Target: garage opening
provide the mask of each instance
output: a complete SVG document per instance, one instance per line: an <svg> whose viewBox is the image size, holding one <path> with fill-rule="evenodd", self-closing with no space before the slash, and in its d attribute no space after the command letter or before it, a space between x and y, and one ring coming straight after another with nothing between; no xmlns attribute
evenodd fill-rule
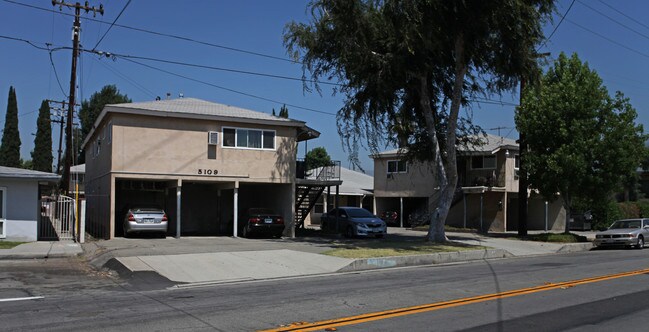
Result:
<svg viewBox="0 0 649 332"><path fill-rule="evenodd" d="M177 181L171 181L140 180L124 179L117 179L115 193L115 236L120 237L124 235L124 219L129 208L136 206L156 206L162 208L166 213L169 220L169 228L166 235L175 234L175 223L171 221L176 219L176 193L175 188Z"/></svg>

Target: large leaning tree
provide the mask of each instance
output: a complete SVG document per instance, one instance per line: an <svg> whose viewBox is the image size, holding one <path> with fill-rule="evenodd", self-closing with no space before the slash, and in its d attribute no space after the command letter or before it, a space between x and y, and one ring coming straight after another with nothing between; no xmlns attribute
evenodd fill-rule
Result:
<svg viewBox="0 0 649 332"><path fill-rule="evenodd" d="M516 114L516 126L526 134L529 150L523 156L528 171L529 183L547 199L560 198L566 211L566 232L568 232L571 207L576 199L589 201L596 204L606 202L615 191L621 189L624 181L635 173L637 168L641 166L645 153L644 143L647 138L641 125L635 123L637 113L620 91L611 97L598 74L574 54L570 58L561 52L555 63L543 76L539 84L525 91L522 106Z"/></svg>
<svg viewBox="0 0 649 332"><path fill-rule="evenodd" d="M290 55L303 63L305 74L311 77L305 88L320 91L317 82L321 79L336 79L342 84L335 90L346 97L345 104L338 112L337 119L340 136L353 161L357 161L359 147L367 146L373 154L386 145L399 144L406 159L432 163L436 182L429 185L441 188L429 200L433 209L427 239L436 242L446 242L444 226L457 185L456 147L482 131L472 124L470 114L460 114L460 108L467 105L473 97L497 94L515 87L521 75L527 76L537 71L535 47L543 38L542 25L550 16L554 7L553 0L419 0L415 1L343 0L316 0L310 3L311 22L307 23L290 22L285 29L284 41Z"/></svg>

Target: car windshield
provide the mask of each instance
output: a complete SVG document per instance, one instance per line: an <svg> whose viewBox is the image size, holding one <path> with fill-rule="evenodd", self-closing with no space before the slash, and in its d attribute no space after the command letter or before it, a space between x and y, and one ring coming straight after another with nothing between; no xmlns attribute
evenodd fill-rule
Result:
<svg viewBox="0 0 649 332"><path fill-rule="evenodd" d="M349 217L362 218L366 218L375 217L372 213L365 209L361 208L357 208L355 209L349 209L348 208L347 213Z"/></svg>
<svg viewBox="0 0 649 332"><path fill-rule="evenodd" d="M610 229L616 229L635 228L640 228L641 224L640 220L618 220L613 223L609 228Z"/></svg>

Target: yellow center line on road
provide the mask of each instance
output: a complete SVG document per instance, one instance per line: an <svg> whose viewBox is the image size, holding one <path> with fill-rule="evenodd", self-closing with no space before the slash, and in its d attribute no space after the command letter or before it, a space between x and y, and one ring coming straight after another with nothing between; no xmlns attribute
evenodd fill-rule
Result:
<svg viewBox="0 0 649 332"><path fill-rule="evenodd" d="M543 285L520 289L496 293L427 304L426 304L370 313L310 323L306 322L299 322L277 328L259 331L262 332L315 331L328 329L333 330L337 327L357 324L403 316L471 304L516 296L557 289L563 289L579 285L626 277L649 273L649 269L645 269L600 276L556 283L548 283Z"/></svg>

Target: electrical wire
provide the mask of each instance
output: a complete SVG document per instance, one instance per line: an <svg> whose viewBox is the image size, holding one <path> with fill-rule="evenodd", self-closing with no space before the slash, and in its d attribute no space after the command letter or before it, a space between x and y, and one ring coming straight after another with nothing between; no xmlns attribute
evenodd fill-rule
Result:
<svg viewBox="0 0 649 332"><path fill-rule="evenodd" d="M549 37L547 37L543 43L537 50L537 52L546 45L549 40L551 39L562 23L570 11L574 4L576 0L572 0L571 4L570 5L564 14L565 15L559 15L561 16L561 20L560 21L555 27Z"/></svg>
<svg viewBox="0 0 649 332"><path fill-rule="evenodd" d="M61 91L63 95L67 98L68 98L68 96L65 92L57 72L56 67L53 61L52 55L52 51L49 51L49 57L51 65L51 67L53 70L56 80Z"/></svg>
<svg viewBox="0 0 649 332"><path fill-rule="evenodd" d="M94 57L91 58L101 65L105 68L110 71L115 75L126 81L142 92L146 94L152 98L152 99L156 97L156 94L153 92L121 72L115 68L113 68L109 65Z"/></svg>
<svg viewBox="0 0 649 332"><path fill-rule="evenodd" d="M136 59L183 66L206 69L242 74L265 77L295 81L306 82L307 80L303 78L299 78L279 75L262 73L228 68L205 65L188 63L179 61L132 55L121 54L92 50L81 50L85 52L97 53L95 54L125 59ZM309 81L311 82L325 85L344 86L343 84L330 82L316 81Z"/></svg>
<svg viewBox="0 0 649 332"><path fill-rule="evenodd" d="M118 24L114 24L114 26L154 35L176 39L222 49L252 55L298 64L302 64L301 62L289 59L247 50L221 45L181 36L144 29ZM5 2L38 10L56 13L62 15L75 17L74 15L50 9L27 4L26 4L11 0L0 0ZM92 18L84 18L88 21L108 24L108 22Z"/></svg>
<svg viewBox="0 0 649 332"><path fill-rule="evenodd" d="M566 21L590 33L618 46L628 50L641 56L649 58L649 54L647 54L632 48L605 36L602 35L573 21L569 19L566 18Z"/></svg>
<svg viewBox="0 0 649 332"><path fill-rule="evenodd" d="M128 1L122 9L115 19L108 28L103 35L92 49L92 50L96 50L96 49L106 36L111 29L115 24L120 17L131 2L131 0L128 0Z"/></svg>
<svg viewBox="0 0 649 332"><path fill-rule="evenodd" d="M580 0L578 0L580 4L586 7L602 16L619 25L626 29L635 33L644 38L649 39L649 35L645 34L634 29L622 23L615 19L596 9L592 7L584 2Z"/></svg>
<svg viewBox="0 0 649 332"><path fill-rule="evenodd" d="M168 74L174 76L213 87L234 93L278 104L283 104L295 108L317 113L335 116L337 114L318 110L311 108L295 105L272 99L228 88L211 83L196 79L183 75L172 72L159 68L146 64L128 58L124 58L124 60L137 64L141 66Z"/></svg>
<svg viewBox="0 0 649 332"><path fill-rule="evenodd" d="M606 3L601 0L599 0L600 3L608 7L616 12L621 15L627 18L637 24L645 28L649 29L649 25L647 25L622 12L614 7Z"/></svg>

